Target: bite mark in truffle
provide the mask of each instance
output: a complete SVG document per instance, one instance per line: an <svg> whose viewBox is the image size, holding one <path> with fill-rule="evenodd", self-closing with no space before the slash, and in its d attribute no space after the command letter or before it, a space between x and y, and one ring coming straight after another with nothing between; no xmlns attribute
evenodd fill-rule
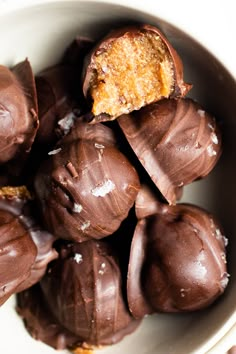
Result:
<svg viewBox="0 0 236 354"><path fill-rule="evenodd" d="M95 116L93 122L105 120L112 120L121 115L127 113L137 110L144 106L157 101L165 97L170 97L171 95L182 96L186 94L190 88L190 85L185 84L183 80L183 70L181 61L177 53L158 28L148 25L137 26L122 28L111 32L95 47L85 61L83 90L85 95L92 99L92 112Z"/></svg>

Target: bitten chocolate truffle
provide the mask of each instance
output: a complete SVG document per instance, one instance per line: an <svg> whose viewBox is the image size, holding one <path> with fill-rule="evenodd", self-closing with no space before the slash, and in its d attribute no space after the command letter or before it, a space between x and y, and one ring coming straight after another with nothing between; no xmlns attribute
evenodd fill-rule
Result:
<svg viewBox="0 0 236 354"><path fill-rule="evenodd" d="M30 213L30 196L25 186L19 187L4 187L0 189L0 251L0 304L2 305L12 294L27 288L39 281L45 272L48 263L57 257L57 252L52 248L52 244L55 239L52 235L40 228Z"/></svg>
<svg viewBox="0 0 236 354"><path fill-rule="evenodd" d="M47 273L43 278L40 283L46 301L51 311L60 324L73 334L78 336L78 345L82 347L88 348L96 346L113 344L119 341L126 335L132 332L136 329L140 322L133 319L128 310L127 305L123 297L122 288L122 283L119 265L113 249L106 243L102 241L90 241L82 243L71 243L61 246L59 251L60 255L59 259L52 263L49 268Z"/></svg>
<svg viewBox="0 0 236 354"><path fill-rule="evenodd" d="M99 42L87 57L84 64L83 87L84 94L92 103L92 112L95 116L92 122L108 120L112 120L121 115L126 114L166 97L175 96L185 96L192 86L185 83L183 79L183 68L181 60L177 53L165 36L158 28L150 25L141 25L122 28L112 31L103 39Z"/></svg>
<svg viewBox="0 0 236 354"><path fill-rule="evenodd" d="M21 159L21 164L30 150L38 128L38 113L35 84L34 78L30 63L26 58L26 60L14 66L11 70L4 66L0 65L0 165L16 157Z"/></svg>
<svg viewBox="0 0 236 354"><path fill-rule="evenodd" d="M166 200L171 204L175 204L179 188L208 175L212 170L218 161L222 151L221 134L215 119L193 100L185 98L186 99L166 99L143 108L139 111L118 118L119 124L131 146L142 164Z"/></svg>
<svg viewBox="0 0 236 354"><path fill-rule="evenodd" d="M42 217L49 230L57 236L66 239L70 239L79 242L85 241L91 238L99 239L110 235L117 230L121 223L127 216L129 211L133 204L140 186L139 179L136 171L124 155L115 147L113 134L111 129L101 124L93 125L79 121L74 127L71 133L66 136L54 151L50 152L50 157L40 168L35 180L35 188L42 211Z"/></svg>
<svg viewBox="0 0 236 354"><path fill-rule="evenodd" d="M131 312L136 319L155 312L178 312L193 311L205 308L214 302L224 291L227 285L229 276L227 272L225 246L227 242L222 229L215 217L201 208L188 204L180 204L172 206L155 202L141 191L138 200L137 215L142 217L137 224L132 242L130 255L127 288L129 307ZM145 200L143 208L141 204Z"/></svg>

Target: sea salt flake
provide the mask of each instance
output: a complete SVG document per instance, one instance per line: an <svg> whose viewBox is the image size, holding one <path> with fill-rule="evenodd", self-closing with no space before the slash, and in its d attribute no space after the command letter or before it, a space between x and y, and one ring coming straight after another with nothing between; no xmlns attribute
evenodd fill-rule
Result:
<svg viewBox="0 0 236 354"><path fill-rule="evenodd" d="M83 208L81 204L75 203L74 203L72 211L76 213L80 213L81 212Z"/></svg>
<svg viewBox="0 0 236 354"><path fill-rule="evenodd" d="M222 237L222 235L220 229L217 228L215 231L216 239L220 240Z"/></svg>
<svg viewBox="0 0 236 354"><path fill-rule="evenodd" d="M225 264L227 263L226 256L224 252L221 253L221 258Z"/></svg>
<svg viewBox="0 0 236 354"><path fill-rule="evenodd" d="M98 272L100 275L103 275L105 271L106 265L104 262L100 265L100 268Z"/></svg>
<svg viewBox="0 0 236 354"><path fill-rule="evenodd" d="M97 143L94 144L95 148L99 149L103 149L106 147L104 145Z"/></svg>
<svg viewBox="0 0 236 354"><path fill-rule="evenodd" d="M54 155L58 153L62 150L62 148L58 148L58 149L53 150L49 152L48 151L48 155Z"/></svg>
<svg viewBox="0 0 236 354"><path fill-rule="evenodd" d="M214 130L214 128L212 124L210 123L208 123L208 127L212 130Z"/></svg>
<svg viewBox="0 0 236 354"><path fill-rule="evenodd" d="M228 245L228 241L229 242L227 237L223 236L222 235L224 243L225 247L229 246Z"/></svg>
<svg viewBox="0 0 236 354"><path fill-rule="evenodd" d="M88 221L90 220L86 221L81 225L80 229L83 231L85 231L90 225L90 221Z"/></svg>
<svg viewBox="0 0 236 354"><path fill-rule="evenodd" d="M109 179L107 180L106 180L101 184L91 190L92 195L96 197L103 197L108 194L115 189L115 184Z"/></svg>
<svg viewBox="0 0 236 354"><path fill-rule="evenodd" d="M77 253L75 253L74 258L74 259L78 265L79 264L83 261L83 258L81 254Z"/></svg>
<svg viewBox="0 0 236 354"><path fill-rule="evenodd" d="M205 111L201 109L198 109L197 112L200 116L201 117L203 117L201 118L205 117Z"/></svg>
<svg viewBox="0 0 236 354"><path fill-rule="evenodd" d="M227 288L225 287L227 286L229 281L229 276L230 276L227 272L221 280L220 283L223 288Z"/></svg>
<svg viewBox="0 0 236 354"><path fill-rule="evenodd" d="M58 120L58 125L62 128L65 134L67 134L70 130L74 123L74 121L76 117L74 113L72 112L71 112L64 117L64 118L59 121Z"/></svg>
<svg viewBox="0 0 236 354"><path fill-rule="evenodd" d="M218 143L218 138L216 134L215 133L211 133L211 139L213 143L213 144L217 145Z"/></svg>
<svg viewBox="0 0 236 354"><path fill-rule="evenodd" d="M207 147L207 151L209 155L210 156L215 156L217 154L212 145L210 145Z"/></svg>

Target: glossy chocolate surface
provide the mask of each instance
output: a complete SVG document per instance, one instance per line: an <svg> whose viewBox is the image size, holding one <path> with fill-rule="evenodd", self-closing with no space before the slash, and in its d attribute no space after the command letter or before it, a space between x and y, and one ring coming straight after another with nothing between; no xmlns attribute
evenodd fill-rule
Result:
<svg viewBox="0 0 236 354"><path fill-rule="evenodd" d="M73 68L67 65L63 65L61 64L44 70L36 76L36 82L39 112L40 127L37 136L37 142L41 144L45 144L48 146L53 146L60 137L67 133L71 129L68 122L70 119L72 125L76 116L73 112L79 111L76 101L76 90L78 78L75 75ZM67 118L67 129L62 127Z"/></svg>
<svg viewBox="0 0 236 354"><path fill-rule="evenodd" d="M27 228L21 220L23 208L25 203L24 199L16 197L13 198L5 196L0 196L0 232L1 236L0 241L0 261L1 265L0 270L0 304L2 305L12 294L16 292L17 287L29 277L31 269L35 261L37 253L36 247Z"/></svg>
<svg viewBox="0 0 236 354"><path fill-rule="evenodd" d="M35 340L41 341L57 350L62 350L74 346L77 341L77 336L74 335L67 330L61 325L57 321L52 314L48 307L39 284L36 284L30 288L21 292L22 293L17 294L17 306L16 308L18 313L21 317L27 330L30 334Z"/></svg>
<svg viewBox="0 0 236 354"><path fill-rule="evenodd" d="M53 236L39 226L31 213L32 208L28 193L24 186L15 188L6 187L0 190L0 218L1 250L0 259L1 263L0 272L1 276L0 289L0 303L3 304L9 296L13 294L29 287L39 281L44 274L48 263L53 259L57 258L57 254L52 245L55 240Z"/></svg>
<svg viewBox="0 0 236 354"><path fill-rule="evenodd" d="M140 219L136 227L131 248L127 287L129 306L134 317L139 318L146 314L156 312L172 312L195 311L206 307L213 303L224 291L228 282L225 247L227 241L218 222L211 214L200 208L189 204L179 204L175 206L170 206L156 202L156 212L154 200L151 207L144 208L140 211L140 201L139 199L138 216L147 215ZM148 208L150 213L148 217Z"/></svg>
<svg viewBox="0 0 236 354"><path fill-rule="evenodd" d="M47 273L41 281L40 284L49 307L59 323L63 325L68 330L79 337L81 341L81 346L91 346L106 345L115 343L122 339L125 335L132 332L140 322L134 320L129 312L122 293L122 281L118 262L113 250L107 244L102 241L89 241L80 244L76 243L72 243L62 246L60 250L60 258L51 264Z"/></svg>
<svg viewBox="0 0 236 354"><path fill-rule="evenodd" d="M96 71L96 57L105 52L110 48L117 39L130 37L131 38L139 37L141 35L155 35L159 37L165 47L166 52L169 56L173 72L173 79L174 83L169 96L162 96L165 97L180 97L185 96L192 86L184 82L183 75L183 66L180 57L171 44L160 30L154 26L148 25L138 25L136 26L131 26L120 28L110 31L107 36L98 42L85 59L83 74L83 90L85 97L90 98L91 83ZM118 115L112 116L106 115L96 115L93 120L93 123L116 119ZM124 56L124 62L125 60L125 54L129 56L129 54L123 52L129 49L123 48L116 56ZM124 107L124 109L122 113L127 113L127 108ZM129 112L138 108L129 108ZM140 108L146 104L144 102L139 108ZM126 70L130 70L128 64ZM165 71L163 66L163 76ZM134 76L138 74L135 71ZM106 84L106 79L103 83ZM116 80L119 80L118 76ZM105 110L103 113L107 113Z"/></svg>
<svg viewBox="0 0 236 354"><path fill-rule="evenodd" d="M0 109L0 165L18 156L20 159L25 158L25 154L28 154L33 143L38 127L37 104L34 77L29 61L26 58L26 60L18 64L14 67L11 70L4 66L0 65Z"/></svg>
<svg viewBox="0 0 236 354"><path fill-rule="evenodd" d="M43 219L48 228L57 236L66 239L71 239L80 242L93 238L101 238L109 235L118 229L119 225L127 216L129 211L133 204L140 186L138 176L135 170L124 155L114 146L112 130L102 125L93 126L86 123L79 123L67 137L61 143L39 170L35 182L35 188L41 206Z"/></svg>
<svg viewBox="0 0 236 354"><path fill-rule="evenodd" d="M175 204L178 194L179 188L196 180L204 177L208 175L217 163L222 151L221 136L218 126L215 120L209 113L205 112L199 104L190 99L171 99L161 101L145 107L139 111L131 114L121 116L118 121L128 141L142 164L145 168L156 185L167 201L171 204Z"/></svg>

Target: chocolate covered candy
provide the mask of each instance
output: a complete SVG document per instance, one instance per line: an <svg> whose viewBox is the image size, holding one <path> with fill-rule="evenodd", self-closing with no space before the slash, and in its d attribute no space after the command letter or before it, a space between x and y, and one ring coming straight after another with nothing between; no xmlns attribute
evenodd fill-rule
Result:
<svg viewBox="0 0 236 354"><path fill-rule="evenodd" d="M178 194L178 189L200 178L207 176L212 170L218 161L222 151L221 138L221 133L214 118L202 108L199 104L192 100L187 99L166 99L143 108L139 111L118 118L118 121L128 141L142 164L166 200L171 204L175 204Z"/></svg>
<svg viewBox="0 0 236 354"><path fill-rule="evenodd" d="M0 69L0 164L6 163L16 157L22 161L29 152L33 143L38 128L37 103L34 77L32 71L29 61L26 58L26 60L14 66L11 70L1 64Z"/></svg>
<svg viewBox="0 0 236 354"><path fill-rule="evenodd" d="M103 39L98 43L87 57L84 64L83 89L84 95L91 101L92 109L94 116L93 122L108 120L112 120L124 113L129 113L153 102L155 102L165 97L186 95L191 86L185 83L183 79L183 68L181 60L175 50L170 43L159 29L150 25L138 25L117 29L112 31Z"/></svg>
<svg viewBox="0 0 236 354"><path fill-rule="evenodd" d="M161 204L148 196L142 191L138 197L137 215L141 218L137 224L132 242L130 255L127 288L129 307L131 312L136 319L155 312L176 312L193 311L205 308L214 302L224 291L228 282L225 247L226 241L222 228L214 216L201 208L188 204L180 204L173 206Z"/></svg>
<svg viewBox="0 0 236 354"><path fill-rule="evenodd" d="M114 145L114 138L111 130L102 124L92 125L82 122L77 122L71 133L64 138L54 151L50 152L51 156L40 168L35 180L35 187L42 211L42 216L47 226L56 236L66 239L70 239L80 242L93 238L99 239L108 236L118 229L119 225L127 216L129 211L133 204L140 186L138 176L135 170L128 160Z"/></svg>
<svg viewBox="0 0 236 354"><path fill-rule="evenodd" d="M101 241L90 241L79 244L75 242L60 246L60 255L59 259L51 264L47 273L43 278L40 283L46 301L51 311L60 324L80 339L80 346L89 347L104 345L113 344L119 341L126 335L135 330L140 322L133 319L128 310L128 308L123 297L121 276L118 262L114 251L105 243Z"/></svg>
<svg viewBox="0 0 236 354"><path fill-rule="evenodd" d="M30 197L29 193L23 185L22 187L5 187L0 190L0 241L1 245L0 250L0 304L3 304L12 294L27 288L39 281L45 272L48 263L57 257L57 252L51 247L54 240L53 236L47 232L41 229L32 216L29 209Z"/></svg>

